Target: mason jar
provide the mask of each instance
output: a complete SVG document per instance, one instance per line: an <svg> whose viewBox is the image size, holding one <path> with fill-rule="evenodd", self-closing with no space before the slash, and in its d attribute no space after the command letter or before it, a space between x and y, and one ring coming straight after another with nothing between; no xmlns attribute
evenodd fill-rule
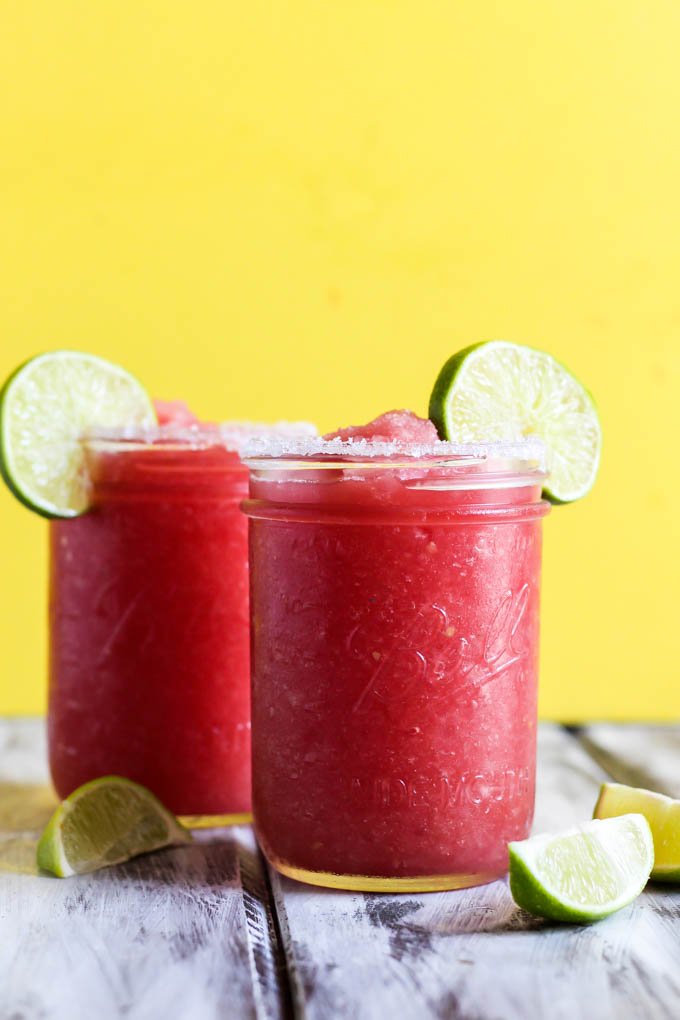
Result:
<svg viewBox="0 0 680 1020"><path fill-rule="evenodd" d="M252 448L245 460L250 470L250 496L243 506L249 518L252 642L253 810L258 839L270 863L282 873L308 883L350 889L393 891L450 889L489 882L507 871L507 842L528 836L534 805L541 545L541 523L550 506L541 499L546 453L540 441L463 446L439 444L432 456L398 454L380 442L362 442L359 456L349 444L334 440Z"/></svg>
<svg viewBox="0 0 680 1020"><path fill-rule="evenodd" d="M110 432L85 440L86 463L91 482L91 508L81 517L50 522L50 674L48 708L49 761L54 785L61 798L85 781L109 774L123 775L150 788L173 812L190 816L217 816L220 822L245 820L251 811L247 523L238 506L247 493L247 472L230 440L219 430L174 430L161 428L138 435Z"/></svg>

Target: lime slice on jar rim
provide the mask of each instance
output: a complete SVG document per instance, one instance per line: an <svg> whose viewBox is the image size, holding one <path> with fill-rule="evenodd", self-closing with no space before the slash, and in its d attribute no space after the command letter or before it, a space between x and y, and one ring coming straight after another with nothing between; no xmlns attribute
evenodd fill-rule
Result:
<svg viewBox="0 0 680 1020"><path fill-rule="evenodd" d="M600 461L602 436L598 413L592 396L567 368L549 354L531 347L500 340L490 340L467 347L450 357L440 371L430 397L429 414L441 438L457 442L479 442L496 439L516 439L524 435L536 435L545 442L550 452L551 471L544 485L544 494L552 503L567 503L581 498L593 487Z"/></svg>
<svg viewBox="0 0 680 1020"><path fill-rule="evenodd" d="M156 425L156 417L151 400L141 383L123 368L97 356L81 352L60 350L35 356L24 363L9 377L0 391L0 473L15 496L30 509L46 517L74 517L88 509L88 481L84 468L84 454L80 438L92 426L117 427L129 425L143 427Z"/></svg>
<svg viewBox="0 0 680 1020"><path fill-rule="evenodd" d="M89 872L125 861L139 854L169 846L191 843L191 835L170 811L144 786L119 776L105 776L83 784L59 805L42 834L37 849L37 865L61 878Z"/></svg>
<svg viewBox="0 0 680 1020"><path fill-rule="evenodd" d="M510 890L516 903L532 914L564 922L589 923L602 919L632 902L647 884L654 862L654 850L650 826L641 814L633 813L614 818L592 821L557 835L539 835L524 841L509 843Z"/></svg>
<svg viewBox="0 0 680 1020"><path fill-rule="evenodd" d="M646 789L632 787L621 784L604 782L594 810L594 817L600 819L614 817L633 812L643 814L650 826L654 844L654 867L651 874L653 880L667 882L680 882L680 800L675 799Z"/></svg>

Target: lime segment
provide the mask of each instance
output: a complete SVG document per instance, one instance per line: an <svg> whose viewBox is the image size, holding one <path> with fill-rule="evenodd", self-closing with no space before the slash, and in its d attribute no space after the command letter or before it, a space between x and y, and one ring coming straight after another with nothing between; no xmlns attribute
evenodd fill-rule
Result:
<svg viewBox="0 0 680 1020"><path fill-rule="evenodd" d="M71 351L55 351L34 357L18 368L8 379L0 392L0 472L13 493L32 510L49 517L71 517L82 513L88 507L88 484L84 469L84 458L80 438L87 429L94 426L115 427L128 425L145 427L155 425L156 419L150 398L140 383L123 368L92 355Z"/></svg>
<svg viewBox="0 0 680 1020"><path fill-rule="evenodd" d="M430 397L429 416L436 426L441 438L459 442L478 442L496 439L515 439L523 435L535 434L545 441L551 452L551 474L545 485L545 496L553 502L569 502L584 496L594 484L599 464L601 448L601 430L598 415L592 396L565 367L550 355L530 347L499 340L493 340L470 346L453 355L442 367Z"/></svg>
<svg viewBox="0 0 680 1020"><path fill-rule="evenodd" d="M657 881L680 882L680 801L649 790L612 783L603 783L593 816L600 819L618 816L632 812L643 814L650 826L653 838L655 859L651 877Z"/></svg>
<svg viewBox="0 0 680 1020"><path fill-rule="evenodd" d="M518 905L533 914L561 921L587 923L599 920L630 903L641 892L649 878L654 861L652 835L646 819L641 814L628 814L620 817L590 822L558 835L540 835L524 841L509 844L511 893Z"/></svg>
<svg viewBox="0 0 680 1020"><path fill-rule="evenodd" d="M38 845L37 862L39 867L60 877L89 872L127 860L136 855L171 845L191 842L191 835L151 792L143 786L118 776L106 776L82 785L60 804L45 828Z"/></svg>

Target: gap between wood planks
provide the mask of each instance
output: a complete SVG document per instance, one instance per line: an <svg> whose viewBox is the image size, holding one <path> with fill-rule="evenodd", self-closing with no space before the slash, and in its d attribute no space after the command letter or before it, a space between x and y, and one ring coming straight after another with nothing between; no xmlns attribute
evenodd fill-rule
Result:
<svg viewBox="0 0 680 1020"><path fill-rule="evenodd" d="M263 1018L281 1020L293 1020L295 1015L291 988L292 983L282 937L267 863L257 843L253 839L254 847L252 851L240 844L238 854L243 894L243 901L248 931L257 1007Z"/></svg>

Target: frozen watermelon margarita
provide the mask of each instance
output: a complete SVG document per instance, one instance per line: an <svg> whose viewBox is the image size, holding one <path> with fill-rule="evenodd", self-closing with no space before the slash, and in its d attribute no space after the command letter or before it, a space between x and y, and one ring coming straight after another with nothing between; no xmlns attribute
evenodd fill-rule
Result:
<svg viewBox="0 0 680 1020"><path fill-rule="evenodd" d="M490 881L507 871L507 842L528 836L534 801L541 525L550 505L541 499L547 451L539 439L458 444L439 440L433 423L395 410L360 428L341 429L321 440L257 440L248 444L250 543L252 637L253 803L257 835L270 862L285 874L315 884L370 890L425 890L461 887Z"/></svg>
<svg viewBox="0 0 680 1020"><path fill-rule="evenodd" d="M247 524L238 506L247 493L247 472L238 455L244 439L259 429L251 425L202 426L184 405L157 403L159 427L91 430L84 442L91 506L84 515L50 524L50 673L48 723L50 769L57 792L64 797L85 781L113 773L147 785L175 814L220 817L223 822L243 820L250 812L250 703Z"/></svg>
<svg viewBox="0 0 680 1020"><path fill-rule="evenodd" d="M236 821L250 811L250 710L252 702L253 806L258 837L269 860L283 873L316 884L368 890L442 890L490 881L507 870L508 842L524 840L530 829L534 796L541 522L550 504L577 500L593 487L600 457L601 429L592 396L554 357L532 348L494 339L457 351L443 366L431 392L428 421L404 410L319 438L311 427L206 426L180 404L153 406L143 385L122 367L85 352L50 351L21 364L0 389L0 474L18 500L51 521L49 752L54 784L62 797L87 780L114 773L147 786L175 813Z"/></svg>

